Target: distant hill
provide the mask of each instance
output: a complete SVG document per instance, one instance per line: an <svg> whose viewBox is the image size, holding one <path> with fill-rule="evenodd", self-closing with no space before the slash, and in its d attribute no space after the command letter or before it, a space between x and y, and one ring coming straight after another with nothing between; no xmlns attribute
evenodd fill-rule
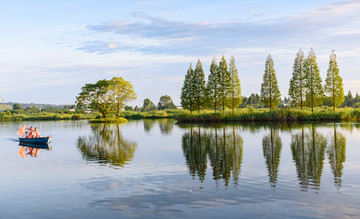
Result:
<svg viewBox="0 0 360 219"><path fill-rule="evenodd" d="M36 106L38 108L43 108L41 109L50 108L57 108L62 109L66 107L64 106L71 106L69 105L65 105L47 104L29 103L20 103L23 107L24 108ZM7 110L12 109L13 104L15 104L15 102L7 102L5 103L0 103L0 111L4 111Z"/></svg>
<svg viewBox="0 0 360 219"><path fill-rule="evenodd" d="M4 104L5 103L0 103L0 111L11 110L12 109L12 105Z"/></svg>

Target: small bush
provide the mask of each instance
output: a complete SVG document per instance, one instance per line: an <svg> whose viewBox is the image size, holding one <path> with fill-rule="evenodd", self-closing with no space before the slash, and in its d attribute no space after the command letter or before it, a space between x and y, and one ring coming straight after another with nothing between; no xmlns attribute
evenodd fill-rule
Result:
<svg viewBox="0 0 360 219"><path fill-rule="evenodd" d="M83 117L79 114L75 114L77 115L73 115L71 118L71 120L79 120Z"/></svg>

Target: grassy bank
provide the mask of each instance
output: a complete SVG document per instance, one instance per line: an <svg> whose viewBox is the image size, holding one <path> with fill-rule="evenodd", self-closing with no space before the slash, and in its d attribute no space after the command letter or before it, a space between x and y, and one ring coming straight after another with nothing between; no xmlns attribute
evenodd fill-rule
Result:
<svg viewBox="0 0 360 219"><path fill-rule="evenodd" d="M313 114L310 110L288 109L276 109L270 112L269 109L245 109L237 110L233 116L231 111L226 111L224 115L221 111L221 113L214 113L210 111L203 111L198 114L186 112L176 116L175 119L180 123L195 123L218 122L286 122L314 121L360 121L360 109L338 109L335 111L328 109L316 108Z"/></svg>
<svg viewBox="0 0 360 219"><path fill-rule="evenodd" d="M90 119L95 118L96 115L92 114L69 114L49 113L42 113L22 114L12 114L2 113L0 116L0 121L40 121L61 120L71 120Z"/></svg>
<svg viewBox="0 0 360 219"><path fill-rule="evenodd" d="M297 109L278 109L271 111L268 109L258 109L250 108L236 109L234 116L230 110L228 110L223 115L222 111L215 113L210 110L204 110L197 114L197 112L189 113L189 111L179 109L144 112L130 111L123 111L121 116L127 120L146 119L151 119L174 118L180 123L188 123L239 122L276 122L329 121L360 121L360 109L346 108L341 108L334 111L329 108L321 107L323 108L316 108L312 114L310 109L301 110ZM0 115L0 121L37 121L60 120L75 120L86 119L92 122L103 122L107 123L112 122L118 123L125 122L122 118L118 118L99 119L99 114L77 114L55 113L46 113L46 112L27 114L12 114L2 112Z"/></svg>
<svg viewBox="0 0 360 219"><path fill-rule="evenodd" d="M30 113L26 114L24 113L20 113L2 112L0 115L0 121L39 121L62 120L75 120L86 119L92 122L106 122L104 123L113 122L122 122L120 117L119 119L110 116L110 118L106 119L100 119L100 115L96 113L90 114L56 113L49 113L45 112L35 113ZM145 112L129 111L123 111L121 116L126 119L130 120L143 119L152 119L169 118L173 118L177 116L186 112L185 110L180 110L177 109L173 110L166 110ZM120 121L114 121L118 120Z"/></svg>
<svg viewBox="0 0 360 219"><path fill-rule="evenodd" d="M169 118L173 118L181 115L187 112L185 110L177 109L169 109L167 110L153 111L147 112L127 111L123 111L122 113L122 117L123 117L130 120L141 119L152 119Z"/></svg>

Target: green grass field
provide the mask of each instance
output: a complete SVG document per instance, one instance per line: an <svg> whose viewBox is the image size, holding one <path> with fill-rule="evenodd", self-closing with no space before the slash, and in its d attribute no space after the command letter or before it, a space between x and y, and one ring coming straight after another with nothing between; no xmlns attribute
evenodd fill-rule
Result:
<svg viewBox="0 0 360 219"><path fill-rule="evenodd" d="M181 123L195 122L199 123L204 122L239 122L243 121L256 122L286 122L309 121L360 121L360 109L345 108L337 109L336 111L326 108L316 108L313 114L310 109L301 110L299 109L277 109L270 111L267 109L256 109L250 108L248 109L239 109L235 111L234 116L230 110L226 110L224 115L222 112L215 113L212 111L201 111L200 114L194 113L191 114L188 112L175 116L176 119Z"/></svg>

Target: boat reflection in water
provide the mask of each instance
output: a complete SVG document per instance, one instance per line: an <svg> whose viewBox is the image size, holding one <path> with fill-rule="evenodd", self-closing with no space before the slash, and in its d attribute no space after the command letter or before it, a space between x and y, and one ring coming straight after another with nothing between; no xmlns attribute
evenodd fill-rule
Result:
<svg viewBox="0 0 360 219"><path fill-rule="evenodd" d="M40 150L51 150L51 146L48 144L32 144L20 142L19 145L20 147L18 151L19 155L23 158L25 158L29 155L31 157L38 157L39 155Z"/></svg>
<svg viewBox="0 0 360 219"><path fill-rule="evenodd" d="M95 161L102 164L109 164L122 167L126 164L133 159L137 146L137 142L129 141L123 137L120 131L120 124L91 124L92 135L86 136L80 136L77 141L77 147L81 152L84 159L88 161Z"/></svg>
<svg viewBox="0 0 360 219"><path fill-rule="evenodd" d="M243 140L239 134L239 132L236 127L227 127L225 126L221 127L203 128L191 126L189 131L184 134L182 138L182 145L183 151L189 171L193 178L197 175L202 183L205 178L208 160L209 158L213 173L213 178L218 185L220 179L225 180L225 186L228 186L230 179L233 179L234 184L238 184L242 159L243 147Z"/></svg>

